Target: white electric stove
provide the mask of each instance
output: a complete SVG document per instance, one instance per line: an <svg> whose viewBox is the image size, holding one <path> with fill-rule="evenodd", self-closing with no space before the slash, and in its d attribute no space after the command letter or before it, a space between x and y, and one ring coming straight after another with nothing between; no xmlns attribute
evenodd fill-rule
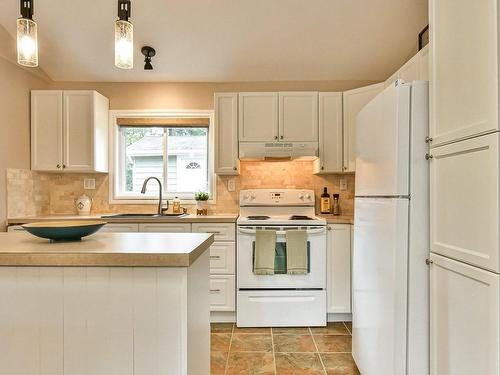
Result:
<svg viewBox="0 0 500 375"><path fill-rule="evenodd" d="M315 198L313 190L283 189L255 189L240 191L240 216L237 222L237 325L241 327L298 326L322 326L326 324L326 221L315 216ZM307 250L308 258L307 275L288 275L286 271L286 230L304 230L307 234ZM257 230L276 230L275 271L274 275L257 275L252 271L255 253L255 239Z"/></svg>

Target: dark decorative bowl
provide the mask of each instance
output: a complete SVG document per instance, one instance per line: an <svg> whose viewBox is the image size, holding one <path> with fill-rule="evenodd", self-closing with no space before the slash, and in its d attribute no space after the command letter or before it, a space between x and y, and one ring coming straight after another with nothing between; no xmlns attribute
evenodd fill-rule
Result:
<svg viewBox="0 0 500 375"><path fill-rule="evenodd" d="M76 241L81 240L81 238L92 234L96 232L104 226L107 223L103 221L59 221L55 222L41 222L22 225L23 228L30 233L38 237L48 239L52 241Z"/></svg>

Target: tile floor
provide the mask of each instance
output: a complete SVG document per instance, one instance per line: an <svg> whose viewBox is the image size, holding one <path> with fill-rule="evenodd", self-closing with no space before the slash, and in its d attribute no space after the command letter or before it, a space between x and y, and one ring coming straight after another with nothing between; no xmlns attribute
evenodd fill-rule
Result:
<svg viewBox="0 0 500 375"><path fill-rule="evenodd" d="M360 375L351 356L351 326L350 322L329 323L327 327L261 328L239 328L231 323L222 323L212 324L211 331L211 375L217 375L297 375L304 374L311 375L315 374L342 375Z"/></svg>

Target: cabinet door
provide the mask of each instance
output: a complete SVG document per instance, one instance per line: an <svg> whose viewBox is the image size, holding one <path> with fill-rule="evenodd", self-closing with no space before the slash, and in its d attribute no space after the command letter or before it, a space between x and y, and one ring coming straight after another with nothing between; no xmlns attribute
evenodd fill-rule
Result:
<svg viewBox="0 0 500 375"><path fill-rule="evenodd" d="M381 83L343 92L343 136L344 140L343 161L343 170L346 172L355 172L356 150L356 121L357 115L364 106L383 90L385 84Z"/></svg>
<svg viewBox="0 0 500 375"><path fill-rule="evenodd" d="M55 171L62 170L62 121L63 117L62 96L62 91L42 90L44 91L31 91L31 169L39 171Z"/></svg>
<svg viewBox="0 0 500 375"><path fill-rule="evenodd" d="M329 173L342 172L342 146L343 142L342 135L342 92L324 92L319 94L319 158L315 161L314 170L315 173Z"/></svg>
<svg viewBox="0 0 500 375"><path fill-rule="evenodd" d="M328 225L327 248L327 313L351 313L351 226L346 224L344 225Z"/></svg>
<svg viewBox="0 0 500 375"><path fill-rule="evenodd" d="M63 96L63 111L64 115L63 122L63 135L64 139L63 146L63 166L66 171L93 171L93 145L94 141L93 126L93 91L64 91Z"/></svg>
<svg viewBox="0 0 500 375"><path fill-rule="evenodd" d="M430 129L430 136L433 140L433 146L443 143L498 129L498 0L473 1L467 0L431 0L429 5L430 19L431 52Z"/></svg>
<svg viewBox="0 0 500 375"><path fill-rule="evenodd" d="M434 148L431 153L433 157L430 163L430 194L431 200L430 221L431 251L455 259L498 272L499 266L499 132Z"/></svg>
<svg viewBox="0 0 500 375"><path fill-rule="evenodd" d="M147 223L145 224L139 224L139 232L148 232L169 233L191 233L191 223Z"/></svg>
<svg viewBox="0 0 500 375"><path fill-rule="evenodd" d="M279 92L279 139L284 141L297 142L318 142L318 92Z"/></svg>
<svg viewBox="0 0 500 375"><path fill-rule="evenodd" d="M468 375L472 374L491 375L498 375L500 370L499 359L499 314L499 275L476 268L435 254L431 254L432 263L430 267L430 375L437 375L450 374L455 375Z"/></svg>
<svg viewBox="0 0 500 375"><path fill-rule="evenodd" d="M418 54L414 56L401 67L398 74L398 78L401 79L405 82L411 82L419 79L419 58Z"/></svg>
<svg viewBox="0 0 500 375"><path fill-rule="evenodd" d="M109 233L119 233L138 232L139 230L139 225L135 223L107 223L100 231L100 232Z"/></svg>
<svg viewBox="0 0 500 375"><path fill-rule="evenodd" d="M274 92L264 93L239 93L239 142L246 142L274 141L278 139L278 94Z"/></svg>
<svg viewBox="0 0 500 375"><path fill-rule="evenodd" d="M214 98L215 118L215 129L216 133L215 140L215 172L220 175L237 175L239 171L238 146L238 93L217 93Z"/></svg>

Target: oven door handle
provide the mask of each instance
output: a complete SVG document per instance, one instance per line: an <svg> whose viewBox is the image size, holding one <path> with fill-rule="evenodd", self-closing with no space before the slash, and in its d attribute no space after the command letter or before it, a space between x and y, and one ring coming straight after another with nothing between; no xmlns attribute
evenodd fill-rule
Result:
<svg viewBox="0 0 500 375"><path fill-rule="evenodd" d="M322 228L315 229L311 229L306 231L308 235L311 234L317 234L325 232L326 227L322 227ZM256 234L256 230L243 228L238 228L238 230L240 233L247 234ZM285 235L286 233L286 231L276 231L276 235Z"/></svg>

